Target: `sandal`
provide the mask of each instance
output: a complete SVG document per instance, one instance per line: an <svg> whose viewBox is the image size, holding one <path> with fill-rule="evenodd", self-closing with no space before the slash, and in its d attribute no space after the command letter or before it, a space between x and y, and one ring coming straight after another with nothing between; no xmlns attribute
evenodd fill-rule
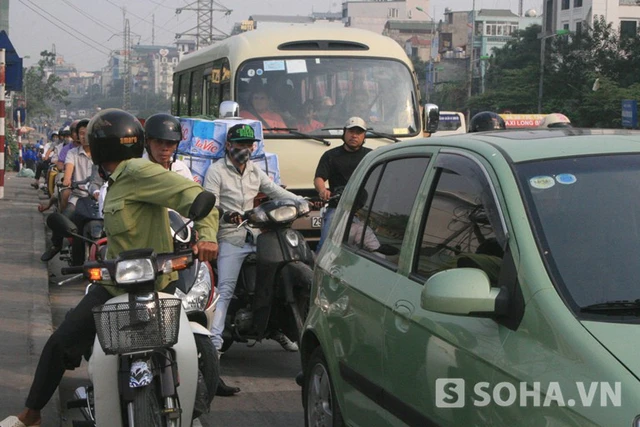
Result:
<svg viewBox="0 0 640 427"><path fill-rule="evenodd" d="M15 416L9 416L0 422L0 427L38 427L42 424L39 421L37 424L33 424L29 426L27 426Z"/></svg>

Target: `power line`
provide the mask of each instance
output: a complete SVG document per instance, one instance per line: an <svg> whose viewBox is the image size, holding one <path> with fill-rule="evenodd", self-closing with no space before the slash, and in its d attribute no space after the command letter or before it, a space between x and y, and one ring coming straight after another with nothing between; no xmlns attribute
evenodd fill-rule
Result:
<svg viewBox="0 0 640 427"><path fill-rule="evenodd" d="M34 9L29 5L22 0L19 0L23 5L41 17L55 26L59 29L64 32L83 43L95 50L107 56L111 55L109 51L105 51L89 43L85 40L66 30L65 28L67 25L63 22L48 12L36 5L32 4L34 6L46 13L53 18L57 20L59 24L52 21L46 16ZM90 38L85 35L74 29L74 30L84 37L90 40L98 46L101 44Z"/></svg>
<svg viewBox="0 0 640 427"><path fill-rule="evenodd" d="M143 18L129 11L127 13L139 19L140 21L145 22L149 24L152 24L145 18ZM118 8L119 9L123 8L110 0L104 0L108 3ZM168 32L168 31L163 28L159 28L162 30Z"/></svg>
<svg viewBox="0 0 640 427"><path fill-rule="evenodd" d="M119 32L119 30L115 28L106 25L108 25L108 24L100 22L84 11L76 6L68 0L62 0L63 2L71 7L75 10L82 15L111 33L115 33Z"/></svg>

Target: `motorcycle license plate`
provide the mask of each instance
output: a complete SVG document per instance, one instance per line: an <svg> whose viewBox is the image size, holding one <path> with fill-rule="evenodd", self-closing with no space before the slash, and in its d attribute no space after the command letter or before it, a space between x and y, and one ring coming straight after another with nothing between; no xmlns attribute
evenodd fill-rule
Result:
<svg viewBox="0 0 640 427"><path fill-rule="evenodd" d="M322 217L318 216L319 217L311 217L311 227L314 228L321 228L322 226Z"/></svg>

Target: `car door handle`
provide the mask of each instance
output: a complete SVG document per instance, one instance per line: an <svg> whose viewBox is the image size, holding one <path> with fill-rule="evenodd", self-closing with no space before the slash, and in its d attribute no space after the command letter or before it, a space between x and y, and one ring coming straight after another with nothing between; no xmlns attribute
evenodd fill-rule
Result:
<svg viewBox="0 0 640 427"><path fill-rule="evenodd" d="M411 323L410 318L414 311L414 306L408 301L404 300L400 300L395 303L392 310L395 316L394 322L396 327L400 332L405 333L409 330Z"/></svg>
<svg viewBox="0 0 640 427"><path fill-rule="evenodd" d="M414 307L409 301L401 300L395 303L392 311L395 315L409 319L414 311Z"/></svg>

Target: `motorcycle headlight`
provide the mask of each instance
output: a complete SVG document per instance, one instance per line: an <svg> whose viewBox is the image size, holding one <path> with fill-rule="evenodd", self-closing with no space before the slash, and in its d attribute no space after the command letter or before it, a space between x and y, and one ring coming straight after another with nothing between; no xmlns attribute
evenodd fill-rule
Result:
<svg viewBox="0 0 640 427"><path fill-rule="evenodd" d="M120 261L116 264L115 281L120 284L129 284L141 282L151 281L155 280L155 271L152 260L148 258L143 258L141 259L129 259Z"/></svg>
<svg viewBox="0 0 640 427"><path fill-rule="evenodd" d="M201 263L199 266L198 273L194 284L188 293L186 294L179 289L176 289L176 294L182 301L183 308L187 314L196 311L204 311L209 300L212 287L212 283L209 269L205 263Z"/></svg>
<svg viewBox="0 0 640 427"><path fill-rule="evenodd" d="M282 206L273 210L268 213L272 220L276 222L287 222L292 220L297 217L298 211L295 206Z"/></svg>

